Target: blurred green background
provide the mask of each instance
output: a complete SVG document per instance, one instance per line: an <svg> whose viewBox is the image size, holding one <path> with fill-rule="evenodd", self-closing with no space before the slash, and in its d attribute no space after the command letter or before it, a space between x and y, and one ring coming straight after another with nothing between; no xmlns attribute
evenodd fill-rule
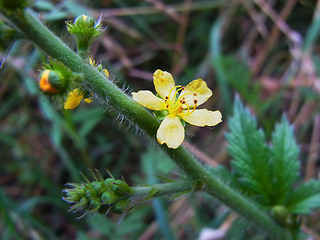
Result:
<svg viewBox="0 0 320 240"><path fill-rule="evenodd" d="M148 89L153 91L152 74L157 69L169 71L175 77L176 83L185 84L196 78L203 78L213 91L213 95L203 107L213 110L221 110L224 122L212 128L187 127L187 137L184 145L202 162L216 168L219 164L229 167L230 159L226 151L226 141L224 135L227 130L227 120L231 113L234 97L237 93L258 119L268 136L283 113L287 114L289 120L295 127L295 133L301 149L300 156L302 169L301 178L306 180L319 175L320 117L319 113L320 73L320 46L318 38L320 26L320 1L312 0L225 1L211 0L107 0L81 1L71 0L57 1L35 0L31 8L36 12L45 24L74 50L75 44L71 35L66 31L65 22L81 14L91 15L97 20L100 16L107 30L92 46L90 56L108 69L115 83L129 93L133 90ZM161 182L160 175L180 179L184 174L159 150L157 145L135 126L100 102L83 103L75 110L63 110L63 104L46 96L38 90L39 73L47 57L27 41L19 40L1 53L0 90L0 225L1 239L197 239L204 240L204 233L217 240L220 235L227 239L257 239L251 232L250 224L207 195L199 193L184 196L173 201L169 199L159 199L138 207L123 215L102 215L96 214L77 219L81 214L68 212L68 205L61 200L64 185L69 182L82 182L80 171L89 176L89 169L97 169L107 178L106 168L117 178L123 178L131 185L146 184ZM311 217L303 219L303 230L319 240L320 212L314 212Z"/></svg>

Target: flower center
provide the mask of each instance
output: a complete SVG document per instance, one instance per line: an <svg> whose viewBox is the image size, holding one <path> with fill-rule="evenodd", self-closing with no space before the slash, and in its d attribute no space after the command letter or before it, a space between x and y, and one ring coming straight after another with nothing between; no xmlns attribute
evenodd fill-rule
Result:
<svg viewBox="0 0 320 240"><path fill-rule="evenodd" d="M193 100L193 104L195 104L191 106L187 104L186 96L191 94L195 97L197 96L197 93L195 93L187 92L181 95L181 91L185 90L185 86L181 86L180 85L173 87L169 92L168 96L165 97L166 109L168 110L169 114L175 116L178 114L188 115L192 114L195 110L197 106L198 100L195 98Z"/></svg>

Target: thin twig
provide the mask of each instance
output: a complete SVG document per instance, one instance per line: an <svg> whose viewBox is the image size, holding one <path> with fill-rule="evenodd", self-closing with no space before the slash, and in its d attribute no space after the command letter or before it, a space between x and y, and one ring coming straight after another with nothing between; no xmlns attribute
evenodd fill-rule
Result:
<svg viewBox="0 0 320 240"><path fill-rule="evenodd" d="M186 12L181 18L180 25L178 29L178 31L176 43L178 47L178 51L176 51L174 56L173 58L173 62L176 63L173 67L172 72L174 75L178 75L182 70L184 67L186 63L186 57L184 57L184 46L185 37L187 30L189 19L189 12ZM192 4L192 0L185 0L185 4L187 8L191 8Z"/></svg>
<svg viewBox="0 0 320 240"><path fill-rule="evenodd" d="M162 12L166 13L169 16L176 21L180 23L182 23L180 16L176 13L175 9L171 6L166 5L162 2L158 0L143 0L145 1L152 4L154 7Z"/></svg>
<svg viewBox="0 0 320 240"><path fill-rule="evenodd" d="M289 0L282 11L281 10L280 16L271 8L269 4L261 0L253 0L262 10L265 14L269 16L274 22L275 24L271 32L270 36L265 45L262 49L263 49L258 56L253 68L253 75L257 74L260 70L263 63L268 53L277 40L281 30L285 35L286 35L288 39L295 43L300 41L299 40L297 33L290 29L290 28L286 23L284 20L288 17L291 12L297 1L298 0Z"/></svg>
<svg viewBox="0 0 320 240"><path fill-rule="evenodd" d="M251 2L246 0L240 0L241 2L241 3L247 11L252 20L255 24L257 26L255 26L256 28L263 38L264 38L268 35L268 31L264 24L264 20L265 20L263 16L257 13L253 6Z"/></svg>

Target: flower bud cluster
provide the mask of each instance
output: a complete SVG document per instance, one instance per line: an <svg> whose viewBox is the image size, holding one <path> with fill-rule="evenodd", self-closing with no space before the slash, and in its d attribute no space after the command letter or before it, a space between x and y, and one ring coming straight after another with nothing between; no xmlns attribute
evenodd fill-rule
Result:
<svg viewBox="0 0 320 240"><path fill-rule="evenodd" d="M127 208L130 201L130 197L135 191L123 180L117 180L113 178L108 178L104 180L102 179L90 182L87 179L87 183L79 184L74 183L68 184L68 188L64 190L65 195L66 196L62 199L71 204L70 211L75 212L82 211L80 212L92 213L94 212L105 213L109 211L119 214L123 213Z"/></svg>

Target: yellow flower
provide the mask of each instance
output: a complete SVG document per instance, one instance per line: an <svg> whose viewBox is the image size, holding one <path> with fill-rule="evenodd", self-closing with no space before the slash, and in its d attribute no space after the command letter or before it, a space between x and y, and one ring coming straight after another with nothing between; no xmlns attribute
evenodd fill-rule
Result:
<svg viewBox="0 0 320 240"><path fill-rule="evenodd" d="M77 107L80 103L83 98L86 103L91 103L92 101L92 99L90 98L84 98L84 94L80 90L76 88L71 92L69 92L67 99L64 104L64 109L73 109Z"/></svg>
<svg viewBox="0 0 320 240"><path fill-rule="evenodd" d="M79 90L77 88L72 91L74 92L69 92L68 96L64 104L64 109L73 109L77 107L80 103L83 98L86 103L91 103L92 101L93 100L89 97L90 98L84 98L84 93ZM102 65L101 64L97 64L92 58L89 58L89 63L100 71L104 73L106 77L109 77L109 72L107 69L103 69ZM84 20L85 22L85 19Z"/></svg>
<svg viewBox="0 0 320 240"><path fill-rule="evenodd" d="M156 91L160 97L155 96L152 92L145 90L132 93L132 99L150 110L164 111L166 115L157 132L157 139L160 144L166 143L169 148L176 148L180 146L184 139L185 134L184 132L184 128L180 120L181 119L193 125L200 126L213 126L221 122L222 116L220 111L210 111L206 109L200 109L196 110L197 107L205 102L212 95L212 91L208 88L206 83L201 79L194 80L186 86L176 86L173 78L171 74L167 72L157 69L153 76L153 81Z"/></svg>

